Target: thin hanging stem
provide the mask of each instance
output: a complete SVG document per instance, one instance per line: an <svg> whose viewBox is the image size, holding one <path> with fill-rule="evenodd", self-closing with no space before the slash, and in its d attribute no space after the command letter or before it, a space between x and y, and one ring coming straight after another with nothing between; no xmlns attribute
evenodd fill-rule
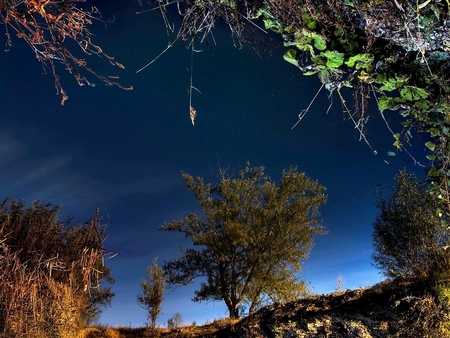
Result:
<svg viewBox="0 0 450 338"><path fill-rule="evenodd" d="M194 88L193 85L193 60L194 46L194 42L195 36L193 39L192 37L191 50L191 57L190 76L189 96L189 102L190 118L193 125L195 125L194 123L196 116L196 111L192 106L192 89Z"/></svg>
<svg viewBox="0 0 450 338"><path fill-rule="evenodd" d="M321 91L324 86L324 84L323 83L311 101L306 109L302 110L298 116L298 120L291 128L291 130L295 128L300 122L302 119L306 114L309 110L315 100Z"/></svg>
<svg viewBox="0 0 450 338"><path fill-rule="evenodd" d="M360 140L364 140L364 141L374 154L377 155L377 151L373 149L369 141L368 141L364 132L364 125L357 122L354 118L346 104L344 99L340 91L341 87L340 85L339 85L336 90L340 98L341 102L342 105L353 123L355 127L358 131L360 135Z"/></svg>
<svg viewBox="0 0 450 338"><path fill-rule="evenodd" d="M193 60L194 44L194 40L192 40L191 51L191 57L190 74L190 91L189 89L190 95L189 102L190 108L192 105L192 97L193 79Z"/></svg>
<svg viewBox="0 0 450 338"><path fill-rule="evenodd" d="M173 41L174 42L169 42L168 46L156 57L154 59L144 66L137 71L135 72L138 73L140 72L149 66L162 56L168 49L172 47L174 43L178 40L178 38Z"/></svg>

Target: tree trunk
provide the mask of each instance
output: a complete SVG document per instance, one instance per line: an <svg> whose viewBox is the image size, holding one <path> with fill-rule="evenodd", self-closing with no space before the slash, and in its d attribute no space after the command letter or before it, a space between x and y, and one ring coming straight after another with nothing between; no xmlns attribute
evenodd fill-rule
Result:
<svg viewBox="0 0 450 338"><path fill-rule="evenodd" d="M230 316L231 319L235 319L239 318L239 304L230 304L228 307L229 312Z"/></svg>

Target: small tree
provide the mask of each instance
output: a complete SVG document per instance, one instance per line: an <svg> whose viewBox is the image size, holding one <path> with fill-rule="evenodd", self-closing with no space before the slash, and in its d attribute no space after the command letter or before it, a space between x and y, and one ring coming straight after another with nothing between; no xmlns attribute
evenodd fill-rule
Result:
<svg viewBox="0 0 450 338"><path fill-rule="evenodd" d="M175 329L181 326L182 322L182 317L181 313L177 312L173 317L168 320L168 329Z"/></svg>
<svg viewBox="0 0 450 338"><path fill-rule="evenodd" d="M193 283L195 277L205 277L199 290L195 292L194 301L210 300L224 300L231 318L239 317L239 304L248 304L250 313L265 302L295 300L307 293L305 282L297 280L297 273L301 272L301 261L307 257L312 245L312 234L322 234L323 230L318 219L318 207L325 203L324 188L293 168L283 172L282 177L278 185L264 174L264 167L251 168L248 164L234 180L223 176L217 185L204 184L202 177L195 179L186 173L182 174L188 188L200 204L203 214L199 215L191 213L182 220L166 224L161 229L181 232L192 239L194 245L202 248L181 250L183 256L163 265L169 285L185 285Z"/></svg>
<svg viewBox="0 0 450 338"><path fill-rule="evenodd" d="M336 286L335 288L336 292L342 292L344 291L344 287L345 281L342 275L340 274L339 274L336 281Z"/></svg>
<svg viewBox="0 0 450 338"><path fill-rule="evenodd" d="M448 256L444 247L449 243L449 232L441 224L442 218L435 214L439 206L439 202L436 197L428 192L426 182L421 182L415 175L404 169L396 175L391 194L386 198L380 195L377 202L378 214L373 225L374 231L372 236L374 248L373 258L376 266L388 277L392 278L402 276L415 276L421 278L429 278L440 271L449 267Z"/></svg>
<svg viewBox="0 0 450 338"><path fill-rule="evenodd" d="M156 320L158 316L161 312L164 292L165 286L165 279L163 270L158 265L156 259L155 259L152 266L147 268L147 273L144 278L141 282L141 286L143 290L143 294L139 294L137 298L139 305L143 308L148 312L148 318L150 319L152 328L155 328L156 324Z"/></svg>

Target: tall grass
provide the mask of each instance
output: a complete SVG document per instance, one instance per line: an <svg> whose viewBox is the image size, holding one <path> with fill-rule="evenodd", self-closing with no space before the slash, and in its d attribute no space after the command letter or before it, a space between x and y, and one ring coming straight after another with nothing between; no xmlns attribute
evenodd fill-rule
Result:
<svg viewBox="0 0 450 338"><path fill-rule="evenodd" d="M95 214L91 221L80 227L73 227L70 220L60 221L58 216L59 208L50 204L40 204L36 201L28 208L21 202L10 202L7 198L0 206L0 338L74 338L84 326L85 311L88 307L90 289L98 285L100 273L96 268L103 257L104 252L102 244L104 235L100 228L100 222Z"/></svg>

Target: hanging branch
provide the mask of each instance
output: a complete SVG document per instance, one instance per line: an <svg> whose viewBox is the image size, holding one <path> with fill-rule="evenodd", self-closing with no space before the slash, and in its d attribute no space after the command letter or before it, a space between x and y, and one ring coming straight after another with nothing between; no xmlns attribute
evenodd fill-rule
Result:
<svg viewBox="0 0 450 338"><path fill-rule="evenodd" d="M191 42L191 57L190 76L189 96L189 101L190 117L192 124L195 125L194 121L196 117L196 111L192 106L192 89L194 88L197 90L193 85L193 62L194 42L194 37Z"/></svg>
<svg viewBox="0 0 450 338"><path fill-rule="evenodd" d="M33 51L36 57L41 63L45 71L49 70L54 78L56 91L61 97L62 106L68 97L61 84L56 68L58 63L62 63L65 69L74 76L80 86L90 82L82 73L83 69L107 84L115 85L122 89L131 91L132 87L124 87L117 82L111 81L118 76L103 76L92 70L84 59L75 55L65 44L66 39L74 41L84 54L105 57L112 65L124 69L123 65L110 56L104 53L102 49L91 41L92 34L88 28L95 21L103 22L97 8L93 7L88 11L78 8L75 3L85 1L77 0L60 1L56 0L0 0L0 21L4 24L6 39L6 48L7 52L12 46L12 34L25 41Z"/></svg>

